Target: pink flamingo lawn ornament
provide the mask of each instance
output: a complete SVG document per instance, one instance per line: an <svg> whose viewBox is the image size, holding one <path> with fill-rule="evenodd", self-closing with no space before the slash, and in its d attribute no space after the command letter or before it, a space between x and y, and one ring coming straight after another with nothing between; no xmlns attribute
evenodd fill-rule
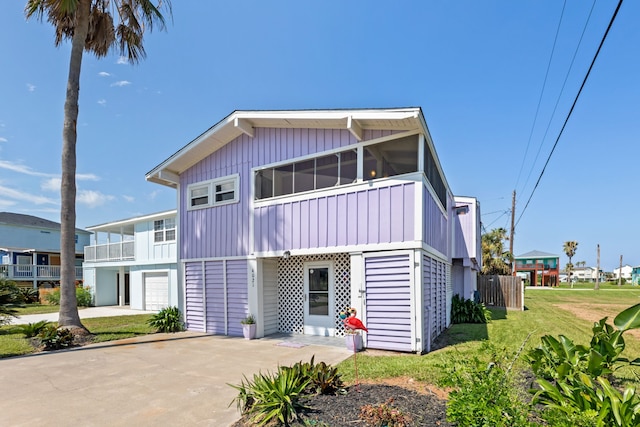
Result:
<svg viewBox="0 0 640 427"><path fill-rule="evenodd" d="M353 339L354 363L355 369L356 387L359 391L359 384L357 364L357 350L356 339L357 331L362 330L368 333L368 330L361 320L356 317L357 311L355 308L348 308L344 311L340 312L340 317L343 321L344 325L348 332L352 333Z"/></svg>

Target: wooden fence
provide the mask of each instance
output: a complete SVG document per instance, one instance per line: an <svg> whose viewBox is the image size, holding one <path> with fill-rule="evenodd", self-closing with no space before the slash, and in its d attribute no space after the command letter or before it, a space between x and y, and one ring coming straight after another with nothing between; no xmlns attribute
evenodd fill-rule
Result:
<svg viewBox="0 0 640 427"><path fill-rule="evenodd" d="M477 287L479 293L480 299L486 306L503 307L510 309L524 310L524 287L520 277L512 276L486 275L479 275Z"/></svg>

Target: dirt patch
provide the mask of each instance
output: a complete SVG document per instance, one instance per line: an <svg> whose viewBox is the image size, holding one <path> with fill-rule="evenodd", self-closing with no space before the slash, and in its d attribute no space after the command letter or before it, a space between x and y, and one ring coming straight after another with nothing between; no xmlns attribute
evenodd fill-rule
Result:
<svg viewBox="0 0 640 427"><path fill-rule="evenodd" d="M617 314L629 307L628 305L620 304L610 304L604 305L600 304L580 303L572 303L570 304L555 304L554 307L567 311L579 318L588 321L592 324L597 322L604 317L608 317L607 323L613 325L613 320ZM640 339L640 330L632 330L625 332L625 336L630 335L637 339Z"/></svg>

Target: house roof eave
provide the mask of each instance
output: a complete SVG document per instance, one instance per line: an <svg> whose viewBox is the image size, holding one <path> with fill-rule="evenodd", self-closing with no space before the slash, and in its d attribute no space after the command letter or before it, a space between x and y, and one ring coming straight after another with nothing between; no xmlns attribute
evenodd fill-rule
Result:
<svg viewBox="0 0 640 427"><path fill-rule="evenodd" d="M144 176L148 181L175 188L179 183L179 175L204 158L210 155L243 134L252 138L256 127L270 128L348 129L357 140L361 140L363 130L382 130L391 129L401 131L419 129L431 139L421 109L416 107L408 108L382 109L308 110L258 111L235 111L204 132L150 171Z"/></svg>

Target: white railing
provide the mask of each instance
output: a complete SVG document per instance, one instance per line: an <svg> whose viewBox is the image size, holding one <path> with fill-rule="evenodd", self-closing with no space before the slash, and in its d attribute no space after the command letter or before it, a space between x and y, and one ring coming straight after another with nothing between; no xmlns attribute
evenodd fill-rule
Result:
<svg viewBox="0 0 640 427"><path fill-rule="evenodd" d="M0 264L0 277L12 280L60 280L60 266L29 265L21 264ZM83 271L82 267L75 267L75 278L79 280L83 279Z"/></svg>
<svg viewBox="0 0 640 427"><path fill-rule="evenodd" d="M127 260L135 260L135 241L124 241L124 242L87 246L84 249L84 262L91 262L118 261Z"/></svg>

